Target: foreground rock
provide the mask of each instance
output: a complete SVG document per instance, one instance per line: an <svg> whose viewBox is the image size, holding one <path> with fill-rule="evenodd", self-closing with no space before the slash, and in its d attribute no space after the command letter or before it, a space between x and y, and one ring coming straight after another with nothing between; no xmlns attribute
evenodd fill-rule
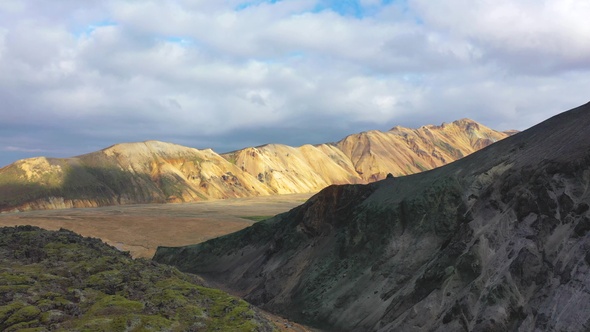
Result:
<svg viewBox="0 0 590 332"><path fill-rule="evenodd" d="M145 203L188 202L212 199L260 196L266 195L316 192L331 184L365 183L385 178L388 173L399 175L414 173L442 165L462 157L509 135L495 131L469 120L464 119L440 126L426 126L415 130L397 127L387 132L372 131L350 136L337 143L314 146L308 145L297 148L276 144L236 151L222 156L209 149L201 150L155 141L120 144L99 151L76 157L63 159L42 157L22 160L0 169L0 212L104 206L111 205Z"/></svg>
<svg viewBox="0 0 590 332"><path fill-rule="evenodd" d="M197 245L178 248L158 248L154 259L200 275L256 304L295 320L329 330L374 331L588 331L590 324L590 145L590 103L550 119L528 130L497 143L454 163L431 171L405 177L392 178L367 185L330 186L299 207L239 232Z"/></svg>
<svg viewBox="0 0 590 332"><path fill-rule="evenodd" d="M203 330L236 331L272 331L276 328L245 302L220 291L204 287L198 278L184 274L173 268L164 266L145 260L135 260L96 239L82 237L66 230L48 231L29 226L0 229L0 331L199 331Z"/></svg>

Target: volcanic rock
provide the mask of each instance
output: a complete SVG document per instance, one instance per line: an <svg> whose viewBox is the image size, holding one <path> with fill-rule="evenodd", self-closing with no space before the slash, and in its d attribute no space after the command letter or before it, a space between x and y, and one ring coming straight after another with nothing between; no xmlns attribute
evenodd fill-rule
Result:
<svg viewBox="0 0 590 332"><path fill-rule="evenodd" d="M255 304L299 322L333 331L588 331L590 327L590 192L590 103L557 116L446 166L418 174L391 178L365 185L329 186L301 206L236 233L191 246L175 248L161 247L153 259L201 276Z"/></svg>

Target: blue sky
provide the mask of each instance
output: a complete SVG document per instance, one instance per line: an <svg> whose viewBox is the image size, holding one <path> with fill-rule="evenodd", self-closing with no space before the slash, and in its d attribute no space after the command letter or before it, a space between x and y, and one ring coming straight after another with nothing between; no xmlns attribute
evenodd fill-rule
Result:
<svg viewBox="0 0 590 332"><path fill-rule="evenodd" d="M327 10L333 11L345 16L353 16L359 18L364 17L370 9L361 5L358 1L345 0L341 1L323 1L314 8L314 11L317 12Z"/></svg>
<svg viewBox="0 0 590 332"><path fill-rule="evenodd" d="M336 141L347 135L370 129L386 130L397 125L416 127L427 124L438 124L468 117L495 129L525 129L553 115L587 102L590 83L589 1L472 0L334 1L308 0L258 1L189 1L121 0L55 1L25 0L0 2L0 161L0 167L22 158L40 156L66 157L94 151L116 143L155 139L223 152L272 142L296 145Z"/></svg>
<svg viewBox="0 0 590 332"><path fill-rule="evenodd" d="M343 0L339 1L335 0L324 0L315 2L307 11L315 13L323 11L330 11L343 16L348 16L355 17L358 19L374 15L383 7L391 4L395 1L391 0L357 1L353 0ZM268 1L252 1L240 2L235 6L235 10L240 11L249 8L257 6L261 4L274 4L281 1L279 0L272 0ZM405 0L396 1L396 5L405 4Z"/></svg>
<svg viewBox="0 0 590 332"><path fill-rule="evenodd" d="M82 38L90 36L93 32L100 28L111 26L117 26L116 22L107 19L99 21L88 24L87 24L81 27L74 28L71 30L73 35L78 38Z"/></svg>
<svg viewBox="0 0 590 332"><path fill-rule="evenodd" d="M313 11L316 12L327 10L332 11L344 16L352 16L360 19L374 15L384 6L390 5L393 1L391 0L371 1L366 1L364 5L362 1L344 0L342 1L330 0L320 1L316 6ZM397 1L396 5L400 5L402 1Z"/></svg>

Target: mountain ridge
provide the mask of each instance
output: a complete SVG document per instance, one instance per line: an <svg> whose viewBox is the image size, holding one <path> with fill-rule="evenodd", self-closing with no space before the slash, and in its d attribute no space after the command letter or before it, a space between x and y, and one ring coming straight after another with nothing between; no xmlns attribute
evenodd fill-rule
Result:
<svg viewBox="0 0 590 332"><path fill-rule="evenodd" d="M385 178L387 174L406 175L440 166L508 136L470 120L462 119L449 124L411 129L399 127L388 132L372 131L350 135L338 142L295 147L279 144L268 144L257 147L250 147L220 155L210 149L201 150L170 143L155 141L116 144L97 151L69 158L54 158L40 157L21 160L0 169L0 213L41 209L84 207L141 203L168 203L267 195L315 192L331 184L366 183Z"/></svg>
<svg viewBox="0 0 590 332"><path fill-rule="evenodd" d="M589 103L547 120L525 131L486 147L467 157L429 171L367 184L329 186L299 207L235 233L192 246L158 248L154 260L176 266L182 270L200 275L260 306L316 327L336 331L516 331L553 330L586 331L590 325L590 190L590 136L586 129L590 124L590 107Z"/></svg>

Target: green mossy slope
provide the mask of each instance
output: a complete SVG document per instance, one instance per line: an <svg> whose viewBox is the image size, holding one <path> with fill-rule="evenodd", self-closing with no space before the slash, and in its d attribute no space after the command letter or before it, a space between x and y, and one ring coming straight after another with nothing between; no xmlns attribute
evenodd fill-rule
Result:
<svg viewBox="0 0 590 332"><path fill-rule="evenodd" d="M272 331L275 327L262 317L247 303L218 290L206 288L197 277L182 273L174 268L158 264L148 260L136 260L97 239L85 238L67 230L49 231L30 226L0 228L0 331L32 331L60 330L65 331Z"/></svg>

